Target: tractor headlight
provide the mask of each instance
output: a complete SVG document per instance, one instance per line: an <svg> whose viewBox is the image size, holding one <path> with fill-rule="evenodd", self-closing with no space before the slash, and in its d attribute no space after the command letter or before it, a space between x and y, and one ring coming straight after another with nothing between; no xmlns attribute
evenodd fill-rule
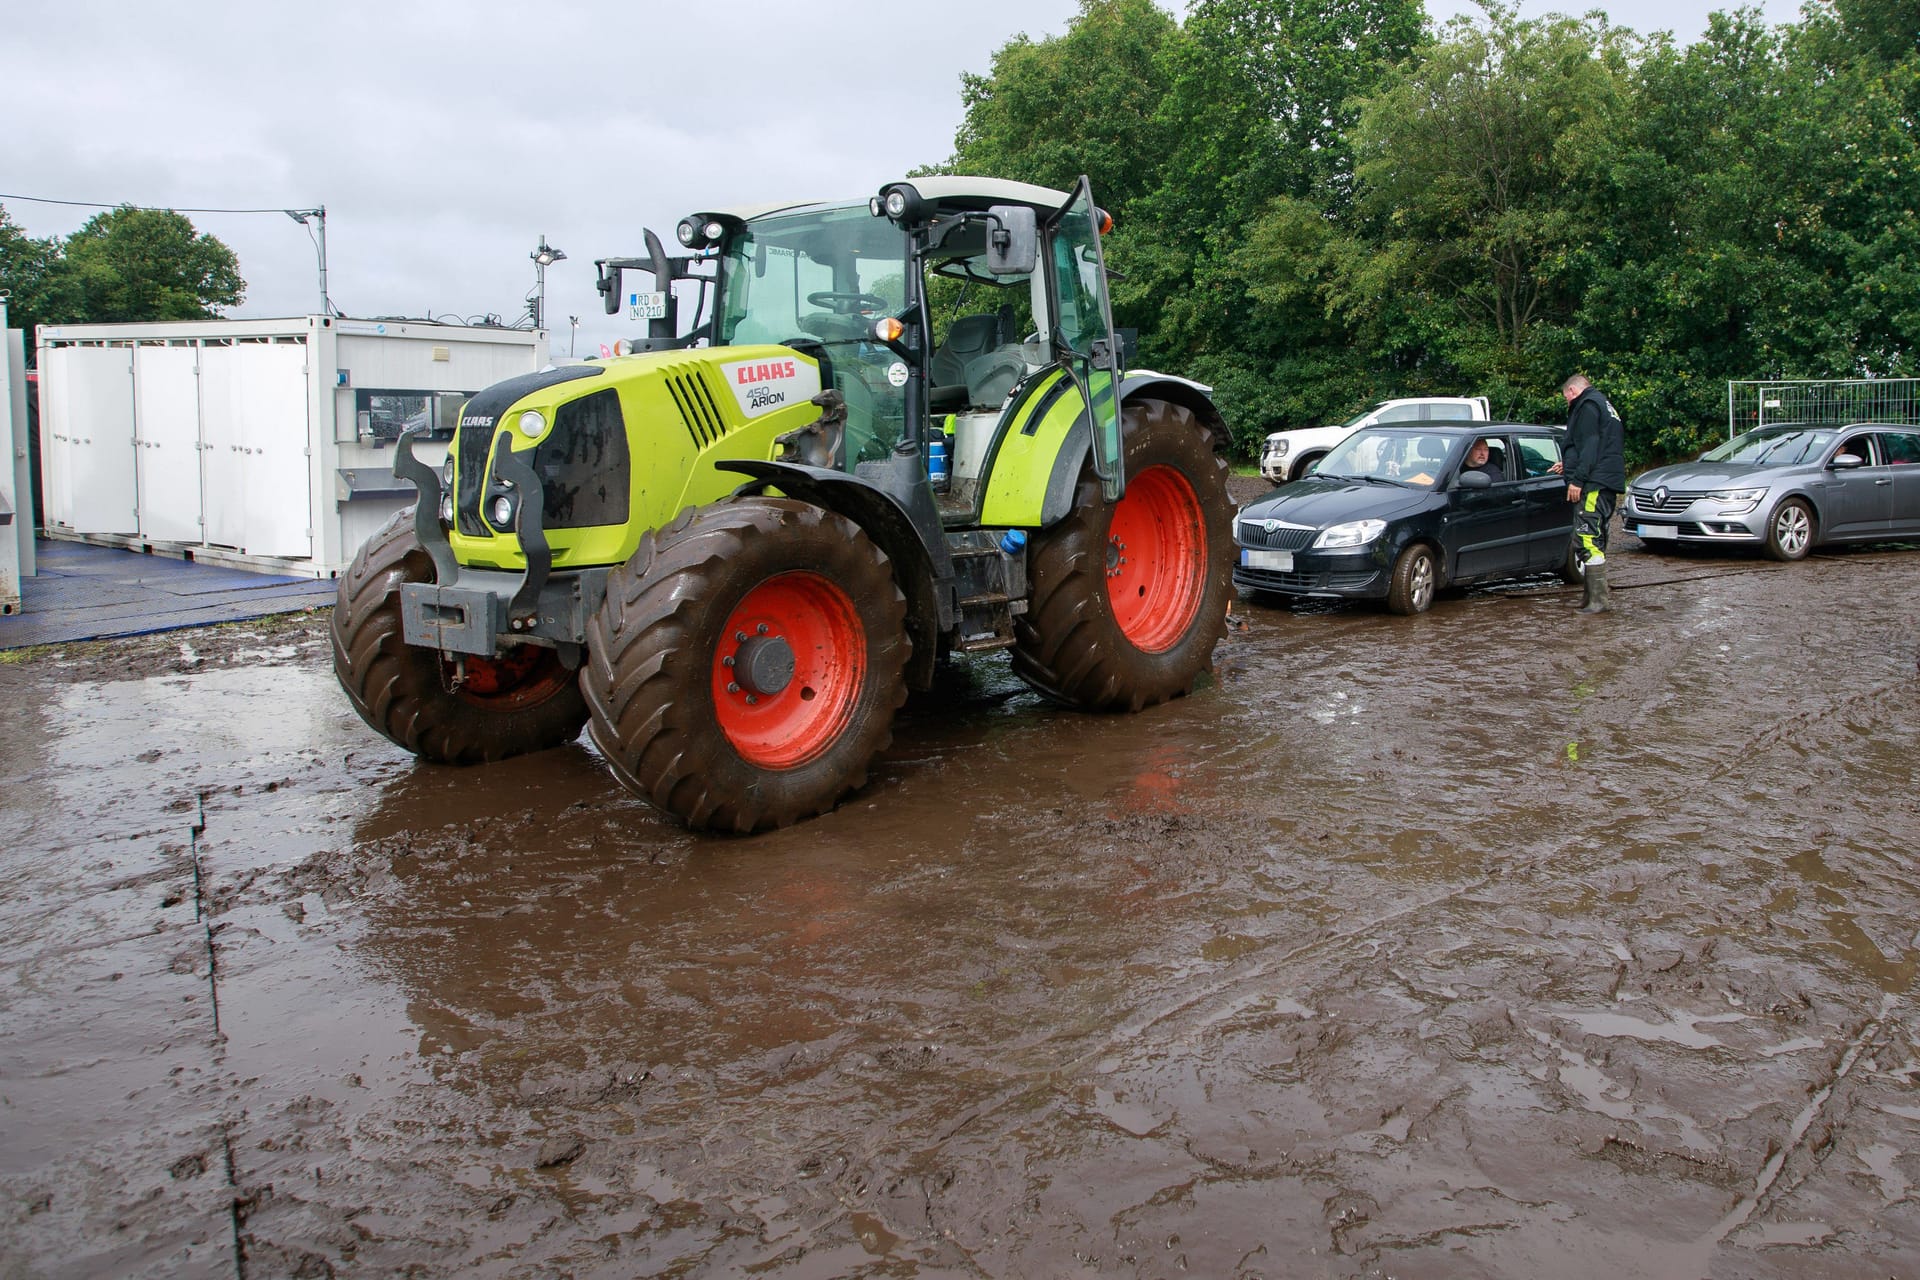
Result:
<svg viewBox="0 0 1920 1280"><path fill-rule="evenodd" d="M515 509L514 498L508 494L498 494L490 502L490 522L496 529L507 530L513 528Z"/></svg>
<svg viewBox="0 0 1920 1280"><path fill-rule="evenodd" d="M455 480L454 459L450 453L444 461L440 470L440 475L443 491L451 491Z"/></svg>
<svg viewBox="0 0 1920 1280"><path fill-rule="evenodd" d="M529 410L519 415L518 424L520 431L529 438L538 437L546 428L545 418L538 412Z"/></svg>
<svg viewBox="0 0 1920 1280"><path fill-rule="evenodd" d="M1378 538L1385 531L1386 523L1383 519L1365 519L1331 526L1321 532L1312 545L1316 548L1341 548L1362 546Z"/></svg>
<svg viewBox="0 0 1920 1280"><path fill-rule="evenodd" d="M450 525L453 521L454 515L454 499L451 490L443 491L440 498L438 508L438 517L441 523Z"/></svg>

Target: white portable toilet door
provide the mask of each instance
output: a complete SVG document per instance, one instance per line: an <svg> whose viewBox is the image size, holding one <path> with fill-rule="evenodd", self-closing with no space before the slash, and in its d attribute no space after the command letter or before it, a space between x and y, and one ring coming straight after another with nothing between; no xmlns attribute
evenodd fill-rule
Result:
<svg viewBox="0 0 1920 1280"><path fill-rule="evenodd" d="M137 489L133 427L132 351L126 347L65 347L51 347L45 354L50 367L41 374L50 392L46 439L62 455L59 498L65 498L67 524L75 533L137 534Z"/></svg>
<svg viewBox="0 0 1920 1280"><path fill-rule="evenodd" d="M143 345L135 348L136 457L138 481L140 536L151 540L196 544L203 541L199 390L195 347Z"/></svg>

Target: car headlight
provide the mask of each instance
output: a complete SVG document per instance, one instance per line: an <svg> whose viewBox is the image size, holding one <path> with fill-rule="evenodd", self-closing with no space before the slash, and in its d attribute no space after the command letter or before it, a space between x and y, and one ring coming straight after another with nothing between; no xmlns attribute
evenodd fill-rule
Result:
<svg viewBox="0 0 1920 1280"><path fill-rule="evenodd" d="M1766 488L1744 488L1708 491L1707 499L1728 504L1739 511L1750 511L1763 499L1767 492ZM1727 514L1737 513L1730 509Z"/></svg>
<svg viewBox="0 0 1920 1280"><path fill-rule="evenodd" d="M1265 452L1268 457L1277 459L1285 456L1289 448L1289 442L1283 439L1270 439L1265 442Z"/></svg>
<svg viewBox="0 0 1920 1280"><path fill-rule="evenodd" d="M1387 525L1383 519L1364 519L1331 526L1320 533L1312 545L1316 548L1334 548L1362 546L1380 537Z"/></svg>

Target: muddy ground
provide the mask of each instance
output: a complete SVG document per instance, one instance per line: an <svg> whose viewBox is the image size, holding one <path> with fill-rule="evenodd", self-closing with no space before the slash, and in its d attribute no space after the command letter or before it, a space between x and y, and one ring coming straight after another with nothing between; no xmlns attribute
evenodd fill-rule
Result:
<svg viewBox="0 0 1920 1280"><path fill-rule="evenodd" d="M359 723L330 676L322 615L39 653L0 666L0 808L8 835L0 909L0 1275L921 1276L1871 1277L1920 1275L1920 1053L1916 1025L1920 551L1848 550L1786 567L1747 557L1656 556L1621 540L1616 614L1581 619L1554 583L1448 597L1414 620L1356 606L1248 606L1197 695L1132 718L1054 710L984 659L909 708L871 786L829 817L753 840L694 838L616 790L586 743L473 771L420 766Z"/></svg>

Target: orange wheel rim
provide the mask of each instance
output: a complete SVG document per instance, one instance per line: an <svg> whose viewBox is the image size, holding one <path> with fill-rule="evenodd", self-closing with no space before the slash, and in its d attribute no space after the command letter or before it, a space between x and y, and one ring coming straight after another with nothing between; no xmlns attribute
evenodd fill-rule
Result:
<svg viewBox="0 0 1920 1280"><path fill-rule="evenodd" d="M1107 590L1114 617L1122 634L1140 650L1159 653L1170 648L1186 634L1201 607L1206 569L1206 539L1202 509L1191 483L1176 469L1163 465L1152 467L1128 480L1126 493L1115 506L1110 519L1107 555Z"/></svg>
<svg viewBox="0 0 1920 1280"><path fill-rule="evenodd" d="M469 656L464 659L464 681L457 686L460 698L470 703L494 711L513 711L541 704L574 681L574 674L562 664L556 651L536 645L520 644L493 658Z"/></svg>
<svg viewBox="0 0 1920 1280"><path fill-rule="evenodd" d="M865 678L867 658L864 629L851 599L839 586L816 573L791 572L768 579L749 592L730 613L712 659L712 691L718 724L742 760L767 770L793 768L820 756L839 738L851 722Z"/></svg>

